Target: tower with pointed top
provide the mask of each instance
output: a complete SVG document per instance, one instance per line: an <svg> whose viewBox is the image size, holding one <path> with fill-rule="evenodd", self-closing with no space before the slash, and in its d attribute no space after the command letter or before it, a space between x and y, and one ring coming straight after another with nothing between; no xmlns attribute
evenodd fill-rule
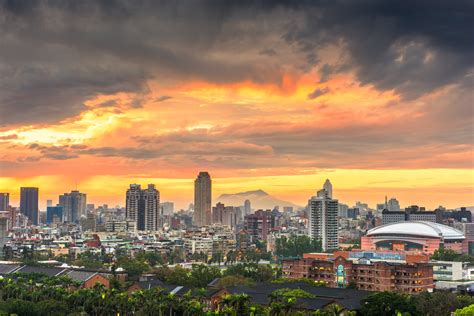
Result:
<svg viewBox="0 0 474 316"><path fill-rule="evenodd" d="M329 198L332 198L333 194L333 188L331 183L329 179L326 179L326 180L323 186L323 189L326 190L327 194Z"/></svg>

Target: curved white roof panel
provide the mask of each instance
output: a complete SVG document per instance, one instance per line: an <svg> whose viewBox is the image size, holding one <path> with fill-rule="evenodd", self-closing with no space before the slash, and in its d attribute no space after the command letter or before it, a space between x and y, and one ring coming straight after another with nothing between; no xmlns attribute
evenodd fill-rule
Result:
<svg viewBox="0 0 474 316"><path fill-rule="evenodd" d="M431 238L438 238L442 237L446 240L457 240L465 238L463 232L448 226L436 223L423 221L406 221L402 222L392 223L376 227L368 231L367 236L396 235L412 236L414 237L419 236Z"/></svg>

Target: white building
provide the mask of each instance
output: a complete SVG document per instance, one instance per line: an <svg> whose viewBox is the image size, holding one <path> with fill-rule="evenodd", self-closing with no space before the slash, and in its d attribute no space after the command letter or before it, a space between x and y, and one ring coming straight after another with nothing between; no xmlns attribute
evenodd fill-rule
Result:
<svg viewBox="0 0 474 316"><path fill-rule="evenodd" d="M338 213L338 200L331 199L327 190L323 189L317 192L317 196L313 196L308 202L308 207L310 220L309 225L309 237L321 240L323 251L338 249L338 223L337 219Z"/></svg>
<svg viewBox="0 0 474 316"><path fill-rule="evenodd" d="M333 196L333 188L331 183L329 179L326 179L326 180L323 186L323 189L326 190L327 194L327 195L331 200Z"/></svg>

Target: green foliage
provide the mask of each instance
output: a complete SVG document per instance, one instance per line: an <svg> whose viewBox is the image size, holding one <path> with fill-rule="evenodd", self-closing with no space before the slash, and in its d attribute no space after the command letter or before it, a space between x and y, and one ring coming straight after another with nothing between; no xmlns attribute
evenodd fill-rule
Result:
<svg viewBox="0 0 474 316"><path fill-rule="evenodd" d="M468 306L461 309L457 309L454 314L456 316L470 316L474 315L474 304L472 304Z"/></svg>
<svg viewBox="0 0 474 316"><path fill-rule="evenodd" d="M200 288L205 287L213 280L221 276L221 272L218 267L199 264L200 265L193 265L191 270L190 277L190 281L189 286L196 287Z"/></svg>
<svg viewBox="0 0 474 316"><path fill-rule="evenodd" d="M280 284L294 282L292 283L303 282L313 286L320 287L325 287L326 285L327 284L323 281L318 282L318 281L315 282L314 280L306 278L280 278L270 281L273 283L278 283Z"/></svg>
<svg viewBox="0 0 474 316"><path fill-rule="evenodd" d="M129 278L134 279L135 279L140 275L149 270L149 266L143 261L136 259L132 259L125 257L119 258L118 265L118 266L122 267L128 274Z"/></svg>
<svg viewBox="0 0 474 316"><path fill-rule="evenodd" d="M315 252L321 252L322 250L321 242L318 240L312 239L307 236L299 236L293 235L288 238L282 237L276 240L275 249L275 254L279 257L301 257L304 253Z"/></svg>
<svg viewBox="0 0 474 316"><path fill-rule="evenodd" d="M472 264L474 264L474 256L473 256L466 254L460 254L451 249L447 249L442 248L435 250L432 256L431 257L432 260L449 261L453 261L468 262Z"/></svg>
<svg viewBox="0 0 474 316"><path fill-rule="evenodd" d="M369 316L391 316L400 314L409 313L409 315L416 315L416 306L413 297L408 295L392 292L378 292L370 295L366 298L361 301L362 307L360 311L362 315Z"/></svg>
<svg viewBox="0 0 474 316"><path fill-rule="evenodd" d="M247 286L252 285L255 283L252 279L239 275L229 275L221 278L220 279L217 285L218 288L225 288L230 286L241 285L245 285Z"/></svg>
<svg viewBox="0 0 474 316"><path fill-rule="evenodd" d="M154 267L158 264L164 264L164 260L160 254L156 252L140 252L135 258L135 259L141 262L146 262L150 267Z"/></svg>
<svg viewBox="0 0 474 316"><path fill-rule="evenodd" d="M231 266L224 271L224 276L235 275L239 275L244 277L249 278L257 282L264 282L272 280L274 276L274 272L273 268L269 265L260 265L256 263L240 263L235 265Z"/></svg>
<svg viewBox="0 0 474 316"><path fill-rule="evenodd" d="M291 297L311 298L315 298L315 296L310 293L305 291L301 289L295 289L283 288L275 291L271 294L278 296Z"/></svg>
<svg viewBox="0 0 474 316"><path fill-rule="evenodd" d="M455 310L458 306L457 298L455 294L448 292L436 292L432 293L424 292L413 297L415 301L416 308L419 314L428 316L441 315L449 315L451 311Z"/></svg>

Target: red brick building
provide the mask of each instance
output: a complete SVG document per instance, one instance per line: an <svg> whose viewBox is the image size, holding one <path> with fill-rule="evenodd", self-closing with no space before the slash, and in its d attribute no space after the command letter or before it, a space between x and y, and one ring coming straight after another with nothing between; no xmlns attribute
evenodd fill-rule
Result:
<svg viewBox="0 0 474 316"><path fill-rule="evenodd" d="M433 281L433 269L431 265L426 262L408 263L370 262L372 261L364 259L356 261L349 260L340 255L333 258L312 258L294 259L282 260L283 277L290 278L308 278L313 280L317 283L323 284L329 287L344 288L352 284L360 290L375 291L396 291L410 293L414 293L432 290L434 286Z"/></svg>

